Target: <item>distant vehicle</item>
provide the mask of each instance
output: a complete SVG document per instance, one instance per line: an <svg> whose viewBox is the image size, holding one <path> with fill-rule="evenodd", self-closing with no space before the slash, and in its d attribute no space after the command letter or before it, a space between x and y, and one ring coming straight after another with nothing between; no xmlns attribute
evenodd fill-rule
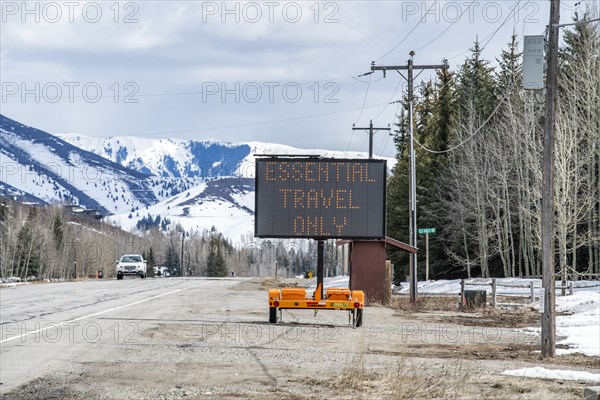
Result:
<svg viewBox="0 0 600 400"><path fill-rule="evenodd" d="M130 254L128 255L123 255L119 261L116 261L117 265L117 280L123 279L124 275L137 275L143 278L147 278L147 263L140 254Z"/></svg>
<svg viewBox="0 0 600 400"><path fill-rule="evenodd" d="M170 276L169 272L167 267L161 266L155 266L154 269L154 273L156 277L166 277Z"/></svg>

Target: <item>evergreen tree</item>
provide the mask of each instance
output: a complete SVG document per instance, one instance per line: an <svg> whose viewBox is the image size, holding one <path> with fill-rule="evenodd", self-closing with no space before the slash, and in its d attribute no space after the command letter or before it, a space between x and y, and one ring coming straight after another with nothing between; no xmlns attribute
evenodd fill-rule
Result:
<svg viewBox="0 0 600 400"><path fill-rule="evenodd" d="M179 276L180 264L180 256L175 245L171 241L166 249L165 260L165 266L168 270L170 276Z"/></svg>
<svg viewBox="0 0 600 400"><path fill-rule="evenodd" d="M155 260L153 248L151 245L148 251L149 252L143 252L142 254L143 258L147 261L147 276L149 277L153 277L155 276L154 272Z"/></svg>
<svg viewBox="0 0 600 400"><path fill-rule="evenodd" d="M20 278L25 278L32 275L38 276L40 271L39 243L36 243L31 225L28 221L19 231L17 238L18 270Z"/></svg>
<svg viewBox="0 0 600 400"><path fill-rule="evenodd" d="M490 62L486 60L482 59L482 50L477 40L471 50L471 57L465 61L459 73L458 98L461 113L459 115L463 121L473 121L477 124L483 122L492 112L497 102L497 96L496 85L493 72L494 68L489 66Z"/></svg>
<svg viewBox="0 0 600 400"><path fill-rule="evenodd" d="M9 240L8 236L9 214L9 206L4 201L0 201L0 276L6 276L7 272Z"/></svg>
<svg viewBox="0 0 600 400"><path fill-rule="evenodd" d="M425 107L427 113L421 115L419 134L426 150L418 146L416 147L417 181L417 200L418 228L436 227L436 235L429 235L429 279L435 278L448 272L447 259L442 242L444 227L440 224L439 213L444 211L438 208L438 196L443 195L438 189L439 185L443 183L443 171L447 163L447 153L437 153L446 151L452 132L456 129L457 111L457 105L454 73L447 70L442 70L437 73L438 81L435 86L430 83L427 87L427 92L422 94L422 99L429 104ZM418 271L420 280L425 278L425 258L421 253L418 259ZM423 235L418 235L418 248L425 249L425 241Z"/></svg>
<svg viewBox="0 0 600 400"><path fill-rule="evenodd" d="M522 65L520 60L522 59L523 53L518 51L518 43L516 33L512 34L508 50L502 50L500 58L497 59L500 69L496 76L498 91L501 96L511 93L518 93L522 85Z"/></svg>
<svg viewBox="0 0 600 400"><path fill-rule="evenodd" d="M207 275L210 277L223 277L228 275L227 266L223 257L221 247L221 240L219 236L213 232L210 237L209 242L209 253L207 259Z"/></svg>
<svg viewBox="0 0 600 400"><path fill-rule="evenodd" d="M60 213L56 212L55 215L53 222L52 228L54 241L55 242L55 246L57 250L61 248L63 243L64 234L64 230L63 223Z"/></svg>
<svg viewBox="0 0 600 400"><path fill-rule="evenodd" d="M394 239L409 243L409 196L408 189L409 179L408 170L409 162L408 158L409 154L408 137L409 132L408 111L408 102L406 96L403 100L401 111L396 126L394 137L394 141L397 151L396 157L397 163L393 170L392 176L388 179L387 196L387 234ZM388 253L389 257L394 265L395 271L394 275L397 280L403 280L408 271L409 259L407 253L398 250L394 248L389 248Z"/></svg>

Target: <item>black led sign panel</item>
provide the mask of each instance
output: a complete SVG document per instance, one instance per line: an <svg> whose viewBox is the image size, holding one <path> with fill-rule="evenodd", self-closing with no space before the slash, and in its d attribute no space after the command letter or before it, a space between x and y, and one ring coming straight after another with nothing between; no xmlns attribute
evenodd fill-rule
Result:
<svg viewBox="0 0 600 400"><path fill-rule="evenodd" d="M357 159L285 158L257 158L256 163L255 236L267 238L334 238L357 239L383 239L385 235L386 160Z"/></svg>

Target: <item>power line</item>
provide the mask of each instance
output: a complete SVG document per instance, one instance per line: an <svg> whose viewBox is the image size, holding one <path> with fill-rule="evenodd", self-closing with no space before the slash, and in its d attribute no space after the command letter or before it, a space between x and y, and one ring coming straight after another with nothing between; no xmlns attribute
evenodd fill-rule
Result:
<svg viewBox="0 0 600 400"><path fill-rule="evenodd" d="M383 108L381 112L374 117L375 120L380 117L383 113L387 109L389 105L393 103L393 100L396 94L396 93L400 86L403 81L400 78L398 82L398 83L392 95L389 100L387 105Z"/></svg>
<svg viewBox="0 0 600 400"><path fill-rule="evenodd" d="M366 102L368 95L370 87L371 79L372 75L369 75L369 79L365 93L365 94L360 112L355 122L359 122L358 121L362 115Z"/></svg>
<svg viewBox="0 0 600 400"><path fill-rule="evenodd" d="M443 154L457 149L462 146L479 133L492 118L500 108L501 105L507 100L510 95L510 93L502 99L493 111L485 121L469 136L457 145L451 148L442 151L438 151L430 149L421 144L416 138L413 138L416 144L420 146L424 151L435 154Z"/></svg>
<svg viewBox="0 0 600 400"><path fill-rule="evenodd" d="M351 77L356 81L364 84L368 84L370 82L368 81L364 81L357 78L365 75L363 74L356 77ZM374 83L375 83L385 78L382 78L384 77L377 79L374 81L371 82Z"/></svg>
<svg viewBox="0 0 600 400"><path fill-rule="evenodd" d="M564 27L571 26L588 23L599 22L600 20L600 18L595 18L597 19L578 21L571 23L562 24L554 25L557 27Z"/></svg>
<svg viewBox="0 0 600 400"><path fill-rule="evenodd" d="M492 35L484 45L483 45L481 50L483 51L485 48L493 38L506 23L512 16L514 13L519 12L521 8L520 4L522 0L518 0L517 4L513 7L511 11L507 16L500 26L494 31ZM523 7L530 3L528 0L523 6Z"/></svg>
<svg viewBox="0 0 600 400"><path fill-rule="evenodd" d="M96 96L99 98L124 98L129 96L138 97L157 97L180 96L187 96L202 95L206 93L202 90L191 90L193 91L179 92L147 93L123 94L111 94ZM301 86L342 81L352 79L354 79L359 82L367 83L356 78L360 77L365 75L361 74L357 75L334 78L308 81L296 82L290 81L289 84L295 84ZM260 82L250 81L245 84L272 83L271 81L262 81ZM206 83L214 83L223 84L227 82L203 82ZM72 98L87 98L84 96L72 96ZM241 82L232 82L236 84ZM271 85L265 85L268 87Z"/></svg>
<svg viewBox="0 0 600 400"><path fill-rule="evenodd" d="M169 93L167 92L161 93L135 94L135 97L156 97L179 96L187 96L202 95L206 92L202 90L195 90L197 91L179 92L173 92ZM342 81L352 79L356 79L357 76L346 76L348 77L343 77L310 81L296 82L288 82L291 84L296 84L300 86L308 85L312 85L321 83L325 83ZM126 97L131 95L125 94L117 96L113 95L104 95L100 97L109 97L113 98L118 97ZM218 83L222 84L226 82L203 82L206 83ZM252 83L259 83L257 82L246 82L247 84ZM265 83L269 81L261 81ZM239 83L238 81L233 83Z"/></svg>
<svg viewBox="0 0 600 400"><path fill-rule="evenodd" d="M386 53L375 60L375 61L379 61L381 59L385 57L397 49L417 28L424 20L424 16L422 16L414 27L405 35L403 39L398 42L393 48ZM435 0L432 5L427 11L424 15L428 15L435 5L437 4L438 0Z"/></svg>
<svg viewBox="0 0 600 400"><path fill-rule="evenodd" d="M372 72L370 75L369 73L369 78L362 105L359 114L355 122L356 124L362 115L366 102L369 91L372 76ZM353 138L354 131L352 131L349 141L347 149L348 152L350 149ZM363 145L363 150L364 148L364 143Z"/></svg>
<svg viewBox="0 0 600 400"><path fill-rule="evenodd" d="M484 38L482 41L483 43L485 40L485 44L481 46L481 51L483 51L493 38L506 23L513 15L514 13L518 12L528 4L531 2L526 2L522 7L518 7L522 0L518 0L517 5L513 7L511 11L499 27ZM448 58L448 60L453 60L463 55L471 50L471 46L469 48L462 52L452 57Z"/></svg>
<svg viewBox="0 0 600 400"><path fill-rule="evenodd" d="M426 44L416 49L415 51L419 51L427 47L434 42L440 37L446 33L456 22L460 20L465 13L476 1L477 0L473 0L454 21L445 29L438 35L433 39Z"/></svg>
<svg viewBox="0 0 600 400"><path fill-rule="evenodd" d="M399 109L402 104L402 99L394 102L392 100L394 96L393 94L389 102L386 105L383 111L379 113L375 119L381 115L390 104L397 103L397 106L392 119L391 125L393 125L398 114ZM391 134L386 137L385 142L379 148L378 154L382 154L387 148L389 140ZM434 89L438 92L444 89L449 85L455 83L454 79L450 79L447 83ZM402 81L401 80L393 93L395 94L400 85Z"/></svg>
<svg viewBox="0 0 600 400"><path fill-rule="evenodd" d="M360 110L358 107L353 109L350 109L317 114L313 114L307 115L267 121L260 121L243 124L238 124L223 126L209 127L201 128L170 131L126 134L129 136L149 136L171 134L196 132L229 129L272 124L277 123L287 122L320 117L354 112ZM378 103L380 104L367 105L360 109L367 109L380 107L385 105L387 103Z"/></svg>
<svg viewBox="0 0 600 400"><path fill-rule="evenodd" d="M397 105L393 115L392 120L390 124L393 127L397 116L399 119L398 113L400 108L403 104L402 100L398 100L399 101L396 101ZM389 142L389 138L394 135L391 133L386 136L385 144L384 142L383 146L380 149L379 154L383 154L384 152L387 148Z"/></svg>

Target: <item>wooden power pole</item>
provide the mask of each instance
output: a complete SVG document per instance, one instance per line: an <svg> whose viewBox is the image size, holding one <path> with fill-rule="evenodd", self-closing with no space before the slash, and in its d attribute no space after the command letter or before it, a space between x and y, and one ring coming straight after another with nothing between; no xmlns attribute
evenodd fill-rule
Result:
<svg viewBox="0 0 600 400"><path fill-rule="evenodd" d="M408 84L409 120L409 131L410 161L409 173L410 179L410 245L417 249L417 224L416 201L416 166L414 146L413 117L414 89L414 81L413 70L440 69L447 69L449 64L437 65L414 65L413 62L414 51L411 51L407 66L375 66L373 61L371 67L371 71L382 70L385 78L386 70L394 70L407 80ZM410 297L413 304L417 299L417 257L416 253L411 253L410 264ZM401 70L407 70L407 78L400 72Z"/></svg>
<svg viewBox="0 0 600 400"><path fill-rule="evenodd" d="M380 130L385 130L390 131L391 129L389 126L385 128L375 128L374 129L372 120L370 120L370 124L369 127L355 127L354 123L353 126L352 130L365 130L369 135L369 159L373 159L373 139L374 133Z"/></svg>
<svg viewBox="0 0 600 400"><path fill-rule="evenodd" d="M551 0L550 19L548 30L548 44L546 90L546 100L545 105L546 111L544 133L542 191L542 273L544 304L544 309L542 319L542 327L541 351L543 357L555 357L556 347L555 304L555 268L554 245L554 172L555 148L555 114L557 95L558 58L560 11L560 0Z"/></svg>

